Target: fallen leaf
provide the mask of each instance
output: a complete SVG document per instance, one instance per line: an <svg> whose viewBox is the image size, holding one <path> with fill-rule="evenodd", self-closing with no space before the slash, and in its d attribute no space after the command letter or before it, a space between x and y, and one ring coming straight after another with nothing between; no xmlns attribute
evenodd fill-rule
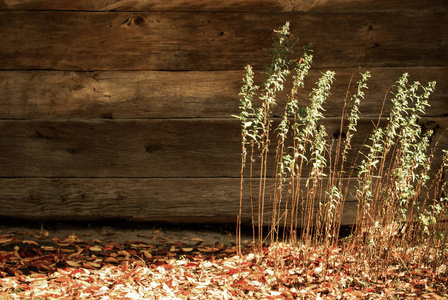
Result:
<svg viewBox="0 0 448 300"><path fill-rule="evenodd" d="M137 260L132 263L136 266L144 267L148 267L147 266L145 262L140 260Z"/></svg>
<svg viewBox="0 0 448 300"><path fill-rule="evenodd" d="M78 252L74 253L71 254L66 257L69 259L80 256L82 251L83 251L83 249L79 249Z"/></svg>
<svg viewBox="0 0 448 300"><path fill-rule="evenodd" d="M127 261L126 261L122 263L121 271L124 272L126 272L128 270L129 266L129 262Z"/></svg>
<svg viewBox="0 0 448 300"><path fill-rule="evenodd" d="M66 263L70 266L75 267L79 267L82 265L78 263L79 262L71 261L66 261Z"/></svg>
<svg viewBox="0 0 448 300"><path fill-rule="evenodd" d="M150 254L149 251L145 250L140 251L142 252L147 259L151 258L152 256L151 252Z"/></svg>
<svg viewBox="0 0 448 300"><path fill-rule="evenodd" d="M243 279L241 279L237 281L230 285L234 288L237 287L239 287L246 288L248 284L248 282L242 278Z"/></svg>
<svg viewBox="0 0 448 300"><path fill-rule="evenodd" d="M428 297L430 299L443 300L447 300L447 298L440 296L437 294L433 292L430 293L422 295L424 297Z"/></svg>
<svg viewBox="0 0 448 300"><path fill-rule="evenodd" d="M73 253L76 251L72 249L66 249L62 248L57 250L61 251L59 252L66 253ZM54 251L54 248L52 247L47 247L49 248L53 248Z"/></svg>
<svg viewBox="0 0 448 300"><path fill-rule="evenodd" d="M65 241L66 240L62 240L58 238L53 238L52 241L54 243L58 245L58 246L65 247L70 245L70 243Z"/></svg>
<svg viewBox="0 0 448 300"><path fill-rule="evenodd" d="M101 287L100 291L92 295L94 297L102 296L103 295L107 293L108 293L108 288L104 286L102 287Z"/></svg>
<svg viewBox="0 0 448 300"><path fill-rule="evenodd" d="M41 249L43 249L45 251L53 251L56 249L54 247L50 246L42 246Z"/></svg>
<svg viewBox="0 0 448 300"><path fill-rule="evenodd" d="M54 279L54 280L61 283L66 282L71 282L72 280L72 279L66 276L62 277L61 277Z"/></svg>
<svg viewBox="0 0 448 300"><path fill-rule="evenodd" d="M109 257L104 260L105 262L114 263L119 263L119 259L118 261L117 259L112 257Z"/></svg>
<svg viewBox="0 0 448 300"><path fill-rule="evenodd" d="M85 267L90 267L97 268L101 268L101 265L99 263L93 262L87 262L82 266Z"/></svg>
<svg viewBox="0 0 448 300"><path fill-rule="evenodd" d="M89 248L90 251L99 252L103 250L102 247L98 246L94 246Z"/></svg>
<svg viewBox="0 0 448 300"><path fill-rule="evenodd" d="M0 238L0 244L3 244L8 243L12 241L12 238L7 238L9 239L5 238Z"/></svg>
<svg viewBox="0 0 448 300"><path fill-rule="evenodd" d="M228 254L231 253L235 253L236 251L236 249L231 248L229 249L225 249L224 252Z"/></svg>
<svg viewBox="0 0 448 300"><path fill-rule="evenodd" d="M36 242L31 240L23 240L22 243L27 244L38 245L36 246L40 245Z"/></svg>

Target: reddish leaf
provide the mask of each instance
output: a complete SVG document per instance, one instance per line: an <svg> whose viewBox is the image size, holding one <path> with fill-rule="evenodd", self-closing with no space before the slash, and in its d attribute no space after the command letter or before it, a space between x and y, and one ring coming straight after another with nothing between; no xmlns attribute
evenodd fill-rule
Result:
<svg viewBox="0 0 448 300"><path fill-rule="evenodd" d="M72 279L66 276L62 277L61 277L54 279L54 281L62 283L64 282L68 282L72 281Z"/></svg>
<svg viewBox="0 0 448 300"><path fill-rule="evenodd" d="M246 288L248 284L248 282L242 278L242 279L239 280L235 282L231 285L233 288L238 287Z"/></svg>
<svg viewBox="0 0 448 300"><path fill-rule="evenodd" d="M129 262L127 261L126 261L122 263L121 266L121 272L126 272L128 270L129 266Z"/></svg>
<svg viewBox="0 0 448 300"><path fill-rule="evenodd" d="M191 262L189 263L188 263L184 266L187 267L197 267L200 265L197 263Z"/></svg>
<svg viewBox="0 0 448 300"><path fill-rule="evenodd" d="M112 251L114 248L114 246L112 245L107 245L103 247L103 251Z"/></svg>

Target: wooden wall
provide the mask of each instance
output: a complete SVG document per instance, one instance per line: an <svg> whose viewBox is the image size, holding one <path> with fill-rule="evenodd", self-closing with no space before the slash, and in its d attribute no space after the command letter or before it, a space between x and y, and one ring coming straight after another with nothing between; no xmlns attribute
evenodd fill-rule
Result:
<svg viewBox="0 0 448 300"><path fill-rule="evenodd" d="M371 120L377 118L387 91L403 72L410 73L412 79L424 82L436 80L438 84L427 115L422 121L426 128L434 128L439 137L448 126L448 5L446 0L193 0L0 0L0 216L38 220L89 220L120 219L138 221L186 222L235 222L238 210L240 154L239 122L229 116L238 113L238 94L244 66L249 63L259 71L265 62L262 48L270 46L272 31L289 20L293 34L300 37L300 43L313 43L315 62L303 96L306 96L321 72L330 69L336 71L336 81L332 89L333 93L326 106L326 124L331 135L337 132L339 116L349 80L359 67L372 73L366 100L362 105L358 145L371 129ZM352 223L356 202L349 201L346 208L344 223ZM442 136L439 147L447 149L448 139ZM245 222L249 219L250 210L246 204Z"/></svg>

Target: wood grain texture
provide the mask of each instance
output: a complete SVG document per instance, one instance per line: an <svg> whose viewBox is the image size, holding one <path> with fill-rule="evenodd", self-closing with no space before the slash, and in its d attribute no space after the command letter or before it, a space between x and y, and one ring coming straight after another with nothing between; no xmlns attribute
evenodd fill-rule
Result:
<svg viewBox="0 0 448 300"><path fill-rule="evenodd" d="M168 1L164 0L78 0L74 1L68 0L60 0L56 1L46 0L0 0L0 10L63 10L86 11L144 11L148 12L153 11L179 11L196 12L201 11L205 12L212 11L240 12L255 11L279 11L292 10L293 6L290 0L230 0L226 1L216 0L172 0Z"/></svg>
<svg viewBox="0 0 448 300"><path fill-rule="evenodd" d="M262 49L270 46L272 29L280 27L289 19L293 35L300 37L303 43L313 43L315 47L315 68L358 67L385 67L446 66L448 59L447 45L448 25L448 12L405 12L318 14L286 13L181 13L100 12L13 12L0 12L0 34L2 41L0 48L0 69L6 70L23 69L75 70L241 70L248 63L261 70L265 61Z"/></svg>
<svg viewBox="0 0 448 300"><path fill-rule="evenodd" d="M374 1L370 0L293 0L292 3L294 11L305 11L328 12L335 12L348 11L352 12L369 11L384 11L421 10L446 10L448 6L447 2L443 0L426 1L414 0L409 1L395 0L379 0Z"/></svg>
<svg viewBox="0 0 448 300"><path fill-rule="evenodd" d="M248 63L260 71L266 61L262 49L271 45L272 30L290 21L293 34L300 37L299 45L313 42L315 63L302 95L305 100L322 70L331 69L337 72L332 94L325 107L327 119L323 123L333 141L339 136L339 118L348 83L352 74L360 66L373 72L361 109L362 116L353 143L353 153L357 153L377 118L388 89L403 72L410 72L412 81L438 81L436 92L431 98L427 116L420 121L424 130L435 129L432 143L439 142L439 150L448 148L448 86L445 82L448 75L448 2L444 0L231 0L91 0L0 0L0 190L0 216L38 220L107 220L120 219L134 221L186 223L235 223L238 210L241 141L239 122L229 116L238 113L238 94L244 66ZM357 211L352 191L344 213L343 224L351 224ZM246 194L243 206L243 222L250 224L250 205ZM279 106L283 106L287 95L281 93ZM440 157L436 156L432 173L440 163ZM385 102L385 113L391 105Z"/></svg>
<svg viewBox="0 0 448 300"><path fill-rule="evenodd" d="M63 177L207 177L232 176L238 174L239 142L238 125L235 121L179 120L115 121L102 120L86 121L1 121L0 143L2 143L0 161L2 176Z"/></svg>
<svg viewBox="0 0 448 300"><path fill-rule="evenodd" d="M78 179L68 178L51 179L37 178L17 178L15 179L0 179L0 217L6 216L15 218L39 220L73 220L80 221L103 220L125 220L139 222L203 223L234 223L238 214L239 204L239 180L227 178L171 179L137 178L90 179L82 178ZM343 217L343 224L351 224L355 218L357 203L349 200L345 206ZM250 197L246 196L243 202L243 222L249 226L251 222L251 216ZM267 216L264 222L268 223Z"/></svg>
<svg viewBox="0 0 448 300"><path fill-rule="evenodd" d="M75 1L71 0L0 0L0 10L70 10L93 11L226 11L230 12L265 11L317 11L321 12L360 11L420 10L429 10L442 9L447 7L446 1L440 0L410 0L406 1L398 0L288 0L229 0L225 1L217 0L138 0L79 0Z"/></svg>
<svg viewBox="0 0 448 300"><path fill-rule="evenodd" d="M244 72L240 71L184 72L138 71L71 72L67 71L0 71L0 119L89 119L93 118L126 119L159 118L225 118L238 113L240 83ZM427 116L439 116L448 115L448 85L443 82L448 76L448 67L430 67L426 68L374 68L369 70L373 76L368 82L369 87L360 108L363 117L376 117L381 111L384 97L389 94L384 107L385 113L390 110L391 105L389 90L402 74L406 72L410 74L410 80L417 80L423 83L434 80L438 82L435 93L429 98L431 106L427 110ZM356 87L356 82L360 77L358 73L366 69L335 69L336 78L332 87L332 95L325 104L325 116L330 117L340 116L349 83L353 74L352 86ZM306 105L308 96L321 74L322 70L312 70L305 82L305 88L301 93L302 105ZM279 103L275 111L275 115L281 115L290 89L289 84L283 93L278 96ZM258 78L258 84L262 83L262 74Z"/></svg>
<svg viewBox="0 0 448 300"><path fill-rule="evenodd" d="M224 119L181 119L161 120L98 120L46 121L42 120L28 121L0 121L0 177L174 177L239 177L241 145L240 126L238 120ZM439 147L446 150L448 143L445 130L448 126L446 118L427 118L422 120L425 129L436 129L433 141L439 140ZM373 128L371 119L364 119L359 121L356 134L352 139L353 152L348 159L350 163ZM340 121L336 118L322 121L326 128L331 140L339 137ZM275 148L275 139L273 135L271 147ZM303 174L308 174L306 167ZM275 163L270 159L271 164Z"/></svg>

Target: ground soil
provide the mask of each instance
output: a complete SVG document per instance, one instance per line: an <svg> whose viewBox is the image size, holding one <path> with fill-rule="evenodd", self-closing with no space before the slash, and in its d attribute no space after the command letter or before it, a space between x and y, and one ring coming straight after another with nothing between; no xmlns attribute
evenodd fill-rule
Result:
<svg viewBox="0 0 448 300"><path fill-rule="evenodd" d="M0 224L0 235L9 236L16 236L18 240L30 240L38 242L41 245L51 244L54 238L62 239L73 234L86 241L93 240L98 240L104 243L110 243L112 242L120 244L130 241L138 241L159 246L180 242L184 247L194 246L199 244L212 245L219 243L227 247L234 245L236 241L235 236L235 225L225 224L214 225L206 224L175 224L134 223L118 221L96 222L65 222L61 221L43 222L34 222L19 220L3 220ZM243 242L250 242L252 239L252 234L245 230L242 237Z"/></svg>

